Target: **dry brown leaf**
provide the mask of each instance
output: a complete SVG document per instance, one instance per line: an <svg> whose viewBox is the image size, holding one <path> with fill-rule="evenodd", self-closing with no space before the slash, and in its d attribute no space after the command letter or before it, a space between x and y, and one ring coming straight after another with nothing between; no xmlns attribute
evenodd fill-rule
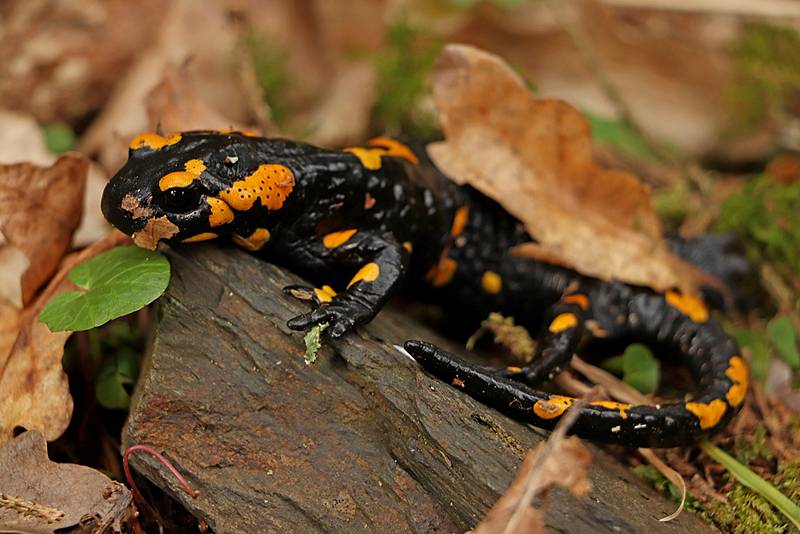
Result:
<svg viewBox="0 0 800 534"><path fill-rule="evenodd" d="M164 5L158 32L152 40L144 43L143 52L132 66L120 76L108 103L80 140L79 150L88 154L98 154L98 159L107 170L114 171L126 160L128 143L136 134L154 129L157 124L149 124L146 108L146 97L161 80L167 65L183 65L187 63L194 89L207 102L220 106L229 122L241 122L253 113L249 109L252 103L238 86L241 79L236 70L242 67L233 60L238 42L235 24L221 3L208 2L200 10L192 0L175 0Z"/></svg>
<svg viewBox="0 0 800 534"><path fill-rule="evenodd" d="M17 321L18 329L12 329L4 325L0 332L0 349L7 349L0 353L0 445L12 437L16 426L42 431L48 440L56 439L66 428L71 417L72 405L67 378L63 371L61 364L65 343L71 332L50 332L47 326L38 321L38 315L46 302L55 295L75 287L65 276L72 267L104 251L129 241L128 237L115 230L105 238L76 254L67 258L34 303L21 312L14 316L15 308L0 307L0 319Z"/></svg>
<svg viewBox="0 0 800 534"><path fill-rule="evenodd" d="M22 252L28 264L22 272L14 272L15 279L2 281L7 285L0 288L0 295L19 307L29 303L41 285L50 278L71 243L73 233L81 220L82 208L88 163L86 158L78 154L68 154L61 157L50 167L41 167L27 163L0 166L0 231L7 242L0 245L0 254L7 259L12 255L16 256L15 270L21 266L18 254L8 251L11 246ZM8 275L10 268L4 266L4 278Z"/></svg>
<svg viewBox="0 0 800 534"><path fill-rule="evenodd" d="M118 80L120 71L131 62L144 43L149 42L156 31L164 9L162 0L143 0L135 2L124 0L105 0L101 2L87 2L83 0L7 0L1 3L0 14L3 23L0 35L0 101L10 108L32 114L42 123L64 121L73 124L101 106Z"/></svg>
<svg viewBox="0 0 800 534"><path fill-rule="evenodd" d="M189 130L216 129L220 130L227 129L248 130L252 127L236 123L229 118L224 116L211 107L197 91L195 82L191 81L188 66L177 67L171 64L165 67L161 80L146 97L145 102L150 125L158 125L163 132L175 132Z"/></svg>
<svg viewBox="0 0 800 534"><path fill-rule="evenodd" d="M541 495L555 484L565 488L577 496L584 496L591 488L589 473L591 466L591 454L576 436L565 438L562 434L548 440L549 445L541 444L527 454L509 488L475 528L472 534L525 534L545 532L542 514L532 507L530 502L524 502L526 492L530 491L534 495ZM538 458L543 454L547 454L546 458ZM514 519L514 513L522 514Z"/></svg>
<svg viewBox="0 0 800 534"><path fill-rule="evenodd" d="M54 463L48 459L45 438L39 432L29 431L20 435L0 449L0 518L0 531L24 532L34 534L49 534L57 530L93 522L91 532L99 532L113 529L119 532L122 522L127 521L132 493L123 485L113 481L98 471L82 465Z"/></svg>
<svg viewBox="0 0 800 534"><path fill-rule="evenodd" d="M520 78L498 57L467 45L448 45L443 49L434 67L433 80L434 96L447 141L429 144L428 151L435 163L456 182L470 184L498 202L523 223L536 242L515 247L513 253L572 268L584 274L606 280L615 279L660 290L676 287L692 292L696 285L697 270L671 254L662 239L660 225L647 189L636 177L622 172L602 169L594 163L588 122L576 109L559 100L533 98Z"/></svg>

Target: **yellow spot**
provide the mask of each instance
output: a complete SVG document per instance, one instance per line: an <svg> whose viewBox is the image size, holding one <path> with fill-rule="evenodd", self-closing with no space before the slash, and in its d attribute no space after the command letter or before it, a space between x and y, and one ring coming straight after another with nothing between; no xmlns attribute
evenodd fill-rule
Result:
<svg viewBox="0 0 800 534"><path fill-rule="evenodd" d="M683 295L674 291L668 291L665 296L667 303L691 318L693 322L701 323L706 322L709 317L708 310L702 300L695 296L690 294Z"/></svg>
<svg viewBox="0 0 800 534"><path fill-rule="evenodd" d="M483 274L481 283L483 288L487 293L496 294L500 293L502 289L502 278L496 273L492 271L487 271Z"/></svg>
<svg viewBox="0 0 800 534"><path fill-rule="evenodd" d="M377 149L370 149L359 147L349 147L344 149L344 151L354 154L360 161L362 165L368 169L375 170L380 169L381 165L381 151Z"/></svg>
<svg viewBox="0 0 800 534"><path fill-rule="evenodd" d="M419 160L410 148L398 141L388 137L381 136L373 138L368 141L368 145L377 147L383 149L383 155L402 157L414 164L418 164Z"/></svg>
<svg viewBox="0 0 800 534"><path fill-rule="evenodd" d="M220 226L232 222L234 218L234 213L224 201L214 197L207 197L206 200L211 208L211 213L209 216L209 225L212 227Z"/></svg>
<svg viewBox="0 0 800 534"><path fill-rule="evenodd" d="M166 138L156 133L144 133L136 136L129 145L129 148L135 150L146 146L154 150L163 148L163 147L175 144L181 140L181 134L173 134Z"/></svg>
<svg viewBox="0 0 800 534"><path fill-rule="evenodd" d="M162 177L159 181L159 187L161 191L165 191L171 188L179 187L180 188L186 187L199 177L206 168L202 160L194 159L186 162L184 166L185 170L170 173Z"/></svg>
<svg viewBox="0 0 800 534"><path fill-rule="evenodd" d="M224 129L222 130L218 130L216 133L223 135L235 134L239 134L250 137L256 137L259 135L257 132L250 130L225 129Z"/></svg>
<svg viewBox="0 0 800 534"><path fill-rule="evenodd" d="M380 268L378 264L372 262L363 266L356 274L352 279L346 288L349 288L356 283L360 281L371 282L378 278L380 272Z"/></svg>
<svg viewBox="0 0 800 534"><path fill-rule="evenodd" d="M533 409L534 413L539 417L543 419L552 419L560 416L574 403L574 398L557 395L551 395L548 400L539 400L534 404Z"/></svg>
<svg viewBox="0 0 800 534"><path fill-rule="evenodd" d="M410 241L406 241L401 245L410 253L414 252L413 251L413 245Z"/></svg>
<svg viewBox="0 0 800 534"><path fill-rule="evenodd" d="M548 328L551 333L559 333L563 331L576 326L578 322L576 316L571 313L562 313L555 318L550 324Z"/></svg>
<svg viewBox="0 0 800 534"><path fill-rule="evenodd" d="M199 175L207 169L203 161L199 159L193 159L186 162L184 166L186 172L192 174Z"/></svg>
<svg viewBox="0 0 800 534"><path fill-rule="evenodd" d="M588 297L586 295L578 293L568 295L562 298L562 302L567 303L572 303L576 304L583 310L588 309L589 303Z"/></svg>
<svg viewBox="0 0 800 534"><path fill-rule="evenodd" d="M259 251L270 238L270 232L265 228L258 228L248 237L243 237L237 234L233 234L232 239L237 245L252 252Z"/></svg>
<svg viewBox="0 0 800 534"><path fill-rule="evenodd" d="M220 192L219 197L236 211L246 211L250 209L258 198L261 202L261 205L270 210L279 210L294 187L295 181L294 175L290 169L280 164L261 164L256 171L242 180L234 182L231 187Z"/></svg>
<svg viewBox="0 0 800 534"><path fill-rule="evenodd" d="M351 237L357 233L357 229L349 229L341 231L329 233L323 237L323 243L326 248L331 249L336 248L346 243Z"/></svg>
<svg viewBox="0 0 800 534"><path fill-rule="evenodd" d="M466 205L457 209L455 213L450 233L452 237L456 237L460 236L464 229L468 219L469 208Z"/></svg>
<svg viewBox="0 0 800 534"><path fill-rule="evenodd" d="M336 296L336 292L328 285L323 285L322 288L315 288L314 291L318 299L322 302L329 302Z"/></svg>
<svg viewBox="0 0 800 534"><path fill-rule="evenodd" d="M715 399L709 403L697 403L687 402L685 406L691 412L699 418L699 424L701 429L708 429L716 426L726 411L727 407L726 403L719 399Z"/></svg>
<svg viewBox="0 0 800 534"><path fill-rule="evenodd" d="M621 417L625 419L629 417L629 415L626 410L630 409L630 404L621 403L612 401L596 401L589 404L595 406L599 406L619 411Z"/></svg>
<svg viewBox="0 0 800 534"><path fill-rule="evenodd" d="M522 371L522 368L515 366L507 366L506 369L507 371L515 373L518 373Z"/></svg>
<svg viewBox="0 0 800 534"><path fill-rule="evenodd" d="M447 257L442 257L434 267L430 269L426 275L426 279L430 282L433 287L442 287L451 281L457 269L457 262L451 258Z"/></svg>
<svg viewBox="0 0 800 534"><path fill-rule="evenodd" d="M205 241L217 238L219 236L215 233L209 232L204 232L188 238L182 240L183 243L189 243L196 242Z"/></svg>
<svg viewBox="0 0 800 534"><path fill-rule="evenodd" d="M743 402L746 394L748 385L748 372L747 367L743 360L740 356L732 356L729 361L729 366L726 372L726 376L732 380L733 384L728 391L726 396L729 404L734 408Z"/></svg>

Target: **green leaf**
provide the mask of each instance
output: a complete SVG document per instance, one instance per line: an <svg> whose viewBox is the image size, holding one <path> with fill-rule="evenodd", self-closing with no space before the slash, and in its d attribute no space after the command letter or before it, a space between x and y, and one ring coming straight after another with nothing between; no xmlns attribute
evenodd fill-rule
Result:
<svg viewBox="0 0 800 534"><path fill-rule="evenodd" d="M104 407L110 409L127 409L130 403L130 396L124 385L132 386L135 382L138 375L138 353L131 348L123 347L113 356L106 360L97 377L95 392L98 402Z"/></svg>
<svg viewBox="0 0 800 534"><path fill-rule="evenodd" d="M60 294L49 301L39 316L39 320L45 323L51 331L70 330L74 331L87 330L101 325L111 320L138 310L157 299L165 290L169 281L170 270L168 260L158 252L131 246L115 248L73 268L69 274L70 280L86 291L72 291Z"/></svg>
<svg viewBox="0 0 800 534"><path fill-rule="evenodd" d="M796 335L795 331L790 319L785 316L777 316L770 321L767 327L767 331L771 341L777 350L778 354L794 369L800 368L800 354L798 350Z"/></svg>
<svg viewBox="0 0 800 534"><path fill-rule="evenodd" d="M658 361L652 354L647 346L640 344L631 344L625 350L623 356L623 381L641 392L646 394L654 392L658 386L660 373L660 366Z"/></svg>
<svg viewBox="0 0 800 534"><path fill-rule="evenodd" d="M740 348L746 348L750 357L750 367L752 375L758 380L763 381L766 377L769 359L769 352L768 341L765 335L757 331L745 329L737 329L733 333L735 339Z"/></svg>
<svg viewBox="0 0 800 534"><path fill-rule="evenodd" d="M323 323L319 325L316 325L309 330L304 337L304 341L306 346L306 350L304 358L307 365L313 364L316 360L317 354L321 346L321 339L320 341L321 333L330 325L327 323Z"/></svg>
<svg viewBox="0 0 800 534"><path fill-rule="evenodd" d="M71 150L74 146L76 141L76 137L72 129L67 125L63 123L53 123L45 126L44 130L46 145L50 151L59 154Z"/></svg>
<svg viewBox="0 0 800 534"><path fill-rule="evenodd" d="M601 363L601 367L606 370L617 375L622 375L624 371L624 364L623 366L624 358L622 355L618 355L606 359Z"/></svg>

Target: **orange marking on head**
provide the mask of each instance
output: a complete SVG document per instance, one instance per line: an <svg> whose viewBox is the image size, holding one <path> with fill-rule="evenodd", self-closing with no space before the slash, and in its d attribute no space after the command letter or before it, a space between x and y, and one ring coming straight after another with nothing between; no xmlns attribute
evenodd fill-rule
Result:
<svg viewBox="0 0 800 534"><path fill-rule="evenodd" d="M699 403L687 402L685 405L687 410L691 412L698 417L700 428L705 430L716 426L727 410L727 406L725 402L719 399L715 399L708 403Z"/></svg>
<svg viewBox="0 0 800 534"><path fill-rule="evenodd" d="M295 186L295 180L294 175L290 169L280 164L261 164L255 172L241 180L234 182L231 187L220 192L219 197L235 210L240 211L247 211L252 207L256 199L260 199L262 205L271 211L280 209Z"/></svg>
<svg viewBox="0 0 800 534"><path fill-rule="evenodd" d="M507 366L506 369L507 371L515 373L518 373L522 371L522 368L521 368L517 366Z"/></svg>
<svg viewBox="0 0 800 534"><path fill-rule="evenodd" d="M568 295L562 298L562 302L567 303L572 303L576 304L583 310L588 309L589 303L588 297L586 295L578 293Z"/></svg>
<svg viewBox="0 0 800 534"><path fill-rule="evenodd" d="M186 162L184 166L185 171L177 171L169 173L159 180L159 187L161 191L165 191L169 189L177 187L181 188L189 186L194 180L198 179L202 172L206 170L206 167L202 160L194 159Z"/></svg>
<svg viewBox="0 0 800 534"><path fill-rule="evenodd" d="M322 302L330 302L337 294L335 290L328 285L323 285L322 288L315 288L314 291L318 299Z"/></svg>
<svg viewBox="0 0 800 534"><path fill-rule="evenodd" d="M373 170L381 169L380 168L382 164L381 157L381 151L378 149L369 149L361 147L349 147L344 149L345 152L349 152L355 155L360 161L362 165L368 169Z"/></svg>
<svg viewBox="0 0 800 534"><path fill-rule="evenodd" d="M468 220L469 208L468 206L462 206L456 210L450 232L452 237L456 237L460 236L464 229Z"/></svg>
<svg viewBox="0 0 800 534"><path fill-rule="evenodd" d="M502 280L501 276L496 273L492 271L486 271L482 276L481 284L484 291L491 294L498 294L502 289Z"/></svg>
<svg viewBox="0 0 800 534"><path fill-rule="evenodd" d="M329 233L323 237L323 244L326 248L331 249L336 248L346 243L351 237L357 233L357 229L349 229L341 231Z"/></svg>
<svg viewBox="0 0 800 534"><path fill-rule="evenodd" d="M430 282L433 287L442 287L451 281L457 269L457 262L451 258L447 257L442 257L437 264L426 273L426 279Z"/></svg>
<svg viewBox="0 0 800 534"><path fill-rule="evenodd" d="M552 419L561 416L573 403L575 399L574 398L557 395L551 395L548 400L539 400L534 404L533 409L534 413L539 417L543 419Z"/></svg>
<svg viewBox="0 0 800 534"><path fill-rule="evenodd" d="M134 150L146 147L156 150L171 145L175 144L181 140L181 134L173 134L168 137L165 137L155 133L144 133L136 136L129 145L129 148Z"/></svg>
<svg viewBox="0 0 800 534"><path fill-rule="evenodd" d="M732 407L736 407L744 401L748 386L748 370L746 365L740 356L734 356L729 359L729 366L726 371L726 375L733 383L726 395L728 402Z"/></svg>
<svg viewBox="0 0 800 534"><path fill-rule="evenodd" d="M234 220L234 214L230 207L223 201L214 197L207 197L206 200L211 208L211 213L209 216L209 226L214 227L230 223Z"/></svg>
<svg viewBox="0 0 800 534"><path fill-rule="evenodd" d="M373 262L370 262L363 266L352 279L346 288L349 288L356 283L360 281L371 282L377 279L380 273L380 268L378 264Z"/></svg>
<svg viewBox="0 0 800 534"><path fill-rule="evenodd" d="M217 238L219 236L215 233L211 232L204 232L196 235L182 240L181 242L186 243L205 241Z"/></svg>
<svg viewBox="0 0 800 534"><path fill-rule="evenodd" d="M403 158L414 164L419 164L419 159L408 146L394 139L383 136L373 138L368 141L368 145L382 148L385 155L391 156L395 156Z"/></svg>
<svg viewBox="0 0 800 534"><path fill-rule="evenodd" d="M269 231L265 228L257 228L249 237L243 237L237 234L233 234L232 239L237 245L252 252L260 250L269 240L271 236Z"/></svg>
<svg viewBox="0 0 800 534"><path fill-rule="evenodd" d="M709 312L702 300L695 296L690 294L683 294L673 291L668 291L665 295L667 303L691 318L693 322L701 323L706 322L709 317Z"/></svg>
<svg viewBox="0 0 800 534"><path fill-rule="evenodd" d="M631 405L629 404L612 401L595 401L590 403L590 405L595 406L599 406L619 411L620 416L624 419L630 417L626 410L630 409Z"/></svg>
<svg viewBox="0 0 800 534"><path fill-rule="evenodd" d="M575 315L571 313L562 313L553 319L548 328L551 333L559 333L568 329L575 327L578 323L577 319Z"/></svg>
<svg viewBox="0 0 800 534"><path fill-rule="evenodd" d="M412 253L413 251L413 244L409 241L404 241L402 245L407 251L408 253Z"/></svg>

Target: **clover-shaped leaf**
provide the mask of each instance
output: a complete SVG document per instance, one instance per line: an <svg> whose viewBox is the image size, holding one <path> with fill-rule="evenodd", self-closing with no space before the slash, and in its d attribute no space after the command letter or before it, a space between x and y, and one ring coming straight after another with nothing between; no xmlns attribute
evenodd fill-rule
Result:
<svg viewBox="0 0 800 534"><path fill-rule="evenodd" d="M111 320L138 310L157 299L165 290L169 282L170 268L167 259L159 253L132 246L115 248L73 268L68 275L70 280L84 290L66 292L58 295L48 302L38 318L53 331L70 330L74 331L87 330L101 325Z"/></svg>

